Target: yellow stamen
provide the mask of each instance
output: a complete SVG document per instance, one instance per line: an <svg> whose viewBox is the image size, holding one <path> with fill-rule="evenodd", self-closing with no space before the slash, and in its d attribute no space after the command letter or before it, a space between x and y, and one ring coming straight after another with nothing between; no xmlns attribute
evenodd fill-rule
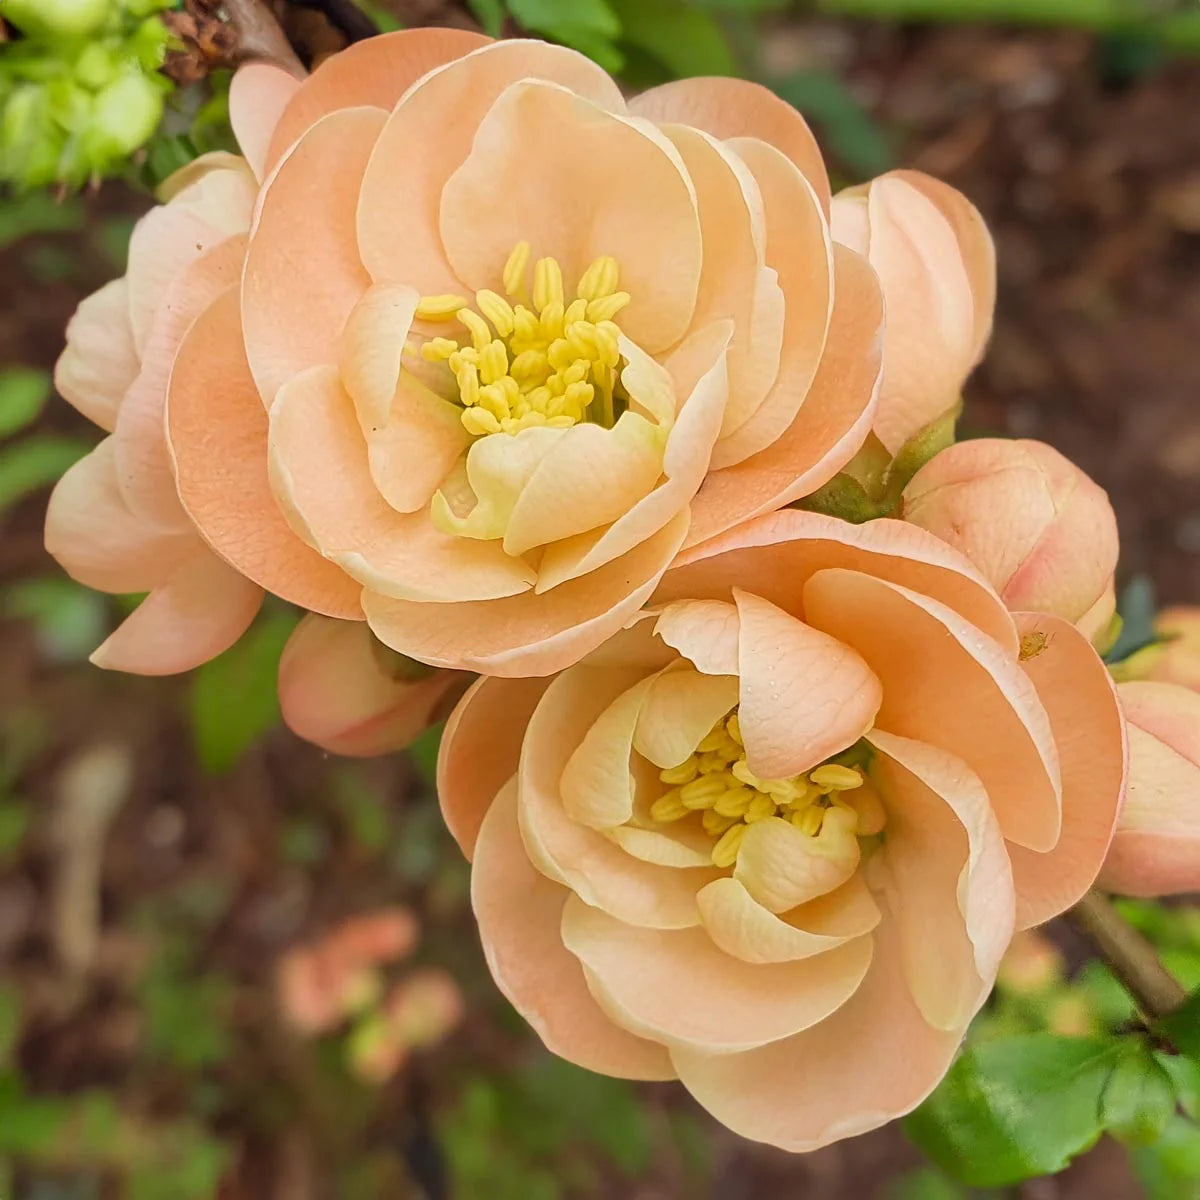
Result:
<svg viewBox="0 0 1200 1200"><path fill-rule="evenodd" d="M736 861L742 839L746 833L747 825L739 824L730 827L723 833L713 847L711 857L715 866L722 868L733 866Z"/></svg>
<svg viewBox="0 0 1200 1200"><path fill-rule="evenodd" d="M852 789L860 787L863 782L862 774L855 769L837 764L827 764L816 768L809 773L810 780L819 787L839 791Z"/></svg>
<svg viewBox="0 0 1200 1200"><path fill-rule="evenodd" d="M467 297L451 294L438 295L422 297L416 307L415 314L416 318L433 322L448 321L454 318L459 310L468 303Z"/></svg>
<svg viewBox="0 0 1200 1200"><path fill-rule="evenodd" d="M502 278L504 289L509 296L519 297L524 290L526 273L531 253L531 246L529 242L523 241L518 243L510 254L503 269Z"/></svg>

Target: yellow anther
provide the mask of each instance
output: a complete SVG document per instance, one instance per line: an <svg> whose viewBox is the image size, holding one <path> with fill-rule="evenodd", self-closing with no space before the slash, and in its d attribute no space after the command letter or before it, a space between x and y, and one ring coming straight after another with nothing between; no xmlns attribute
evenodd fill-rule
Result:
<svg viewBox="0 0 1200 1200"><path fill-rule="evenodd" d="M571 324L565 331L567 339L575 354L579 359L590 360L595 359L599 352L599 347L594 326L589 321L581 320Z"/></svg>
<svg viewBox="0 0 1200 1200"><path fill-rule="evenodd" d="M743 745L740 728L739 718L736 712L729 716L724 726L730 737L739 748Z"/></svg>
<svg viewBox="0 0 1200 1200"><path fill-rule="evenodd" d="M493 414L501 423L512 416L509 404L503 388L498 383L492 383L480 388L476 405Z"/></svg>
<svg viewBox="0 0 1200 1200"><path fill-rule="evenodd" d="M481 351L479 368L482 381L486 384L494 384L506 377L509 371L508 355L503 341L495 338Z"/></svg>
<svg viewBox="0 0 1200 1200"><path fill-rule="evenodd" d="M741 782L746 784L751 787L760 788L762 784L761 780L751 772L744 759L740 759L731 766L731 771L734 777Z"/></svg>
<svg viewBox="0 0 1200 1200"><path fill-rule="evenodd" d="M471 335L474 349L481 353L492 340L492 330L481 316L468 308L460 308L456 314L457 319L466 327Z"/></svg>
<svg viewBox="0 0 1200 1200"><path fill-rule="evenodd" d="M563 330L563 306L561 300L556 300L548 303L541 308L539 319L538 336L547 341L552 341L562 336Z"/></svg>
<svg viewBox="0 0 1200 1200"><path fill-rule="evenodd" d="M837 791L849 790L862 786L863 778L860 772L853 768L837 764L827 764L816 768L809 772L809 779L819 787Z"/></svg>
<svg viewBox="0 0 1200 1200"><path fill-rule="evenodd" d="M725 816L740 818L744 816L751 804L756 794L749 788L742 786L735 786L723 793L716 801L713 806L713 811Z"/></svg>
<svg viewBox="0 0 1200 1200"><path fill-rule="evenodd" d="M727 785L723 779L716 775L707 776L702 776L684 785L680 790L681 799L688 808L698 809L712 807L718 797L726 791Z"/></svg>
<svg viewBox="0 0 1200 1200"><path fill-rule="evenodd" d="M701 821L704 831L713 837L717 837L738 822L741 818L725 816L716 812L715 809L707 809L701 815Z"/></svg>
<svg viewBox="0 0 1200 1200"><path fill-rule="evenodd" d="M473 364L464 363L457 373L456 378L464 406L476 405L479 393L479 386L478 370Z"/></svg>
<svg viewBox="0 0 1200 1200"><path fill-rule="evenodd" d="M672 822L687 816L690 810L685 806L680 798L678 790L673 790L666 793L652 804L649 811L652 819L659 822Z"/></svg>
<svg viewBox="0 0 1200 1200"><path fill-rule="evenodd" d="M522 352L514 358L510 366L510 373L516 379L521 380L544 379L549 370L549 366L544 351L537 349L530 349Z"/></svg>
<svg viewBox="0 0 1200 1200"><path fill-rule="evenodd" d="M807 836L814 837L819 834L822 826L826 809L819 805L813 805L793 815L791 822Z"/></svg>
<svg viewBox="0 0 1200 1200"><path fill-rule="evenodd" d="M531 246L529 242L523 241L517 244L507 259L502 275L503 286L509 296L519 297L525 286L525 279L531 252Z"/></svg>
<svg viewBox="0 0 1200 1200"><path fill-rule="evenodd" d="M453 319L461 308L469 302L466 297L454 293L421 297L415 310L415 318L430 321L447 321Z"/></svg>
<svg viewBox="0 0 1200 1200"><path fill-rule="evenodd" d="M547 351L547 358L550 365L555 371L564 371L572 365L576 357L569 342L564 338L560 337L552 341Z"/></svg>
<svg viewBox="0 0 1200 1200"><path fill-rule="evenodd" d="M471 407L464 411L461 418L464 428L470 433L477 436L482 436L501 432L501 424L493 414L479 407Z"/></svg>
<svg viewBox="0 0 1200 1200"><path fill-rule="evenodd" d="M580 413L591 403L594 397L594 389L592 385L584 382L573 382L568 384L565 394L565 399L570 406L578 409Z"/></svg>
<svg viewBox="0 0 1200 1200"><path fill-rule="evenodd" d="M737 824L727 828L714 845L710 855L714 865L720 868L725 868L733 866L737 859L741 843L747 828L745 824Z"/></svg>
<svg viewBox="0 0 1200 1200"><path fill-rule="evenodd" d="M537 261L534 268L533 298L534 306L542 313L551 304L558 304L560 313L565 300L561 267L555 258L542 258Z"/></svg>
<svg viewBox="0 0 1200 1200"><path fill-rule="evenodd" d="M775 803L769 795L759 793L753 797L746 811L744 818L747 823L753 823L775 815L776 808Z"/></svg>
<svg viewBox="0 0 1200 1200"><path fill-rule="evenodd" d="M459 351L458 344L449 339L442 337L436 337L426 342L421 348L421 355L427 361L434 362L445 361Z"/></svg>
<svg viewBox="0 0 1200 1200"><path fill-rule="evenodd" d="M620 360L619 337L620 330L612 321L606 321L595 324L594 328L599 354L603 362L610 366L616 366Z"/></svg>
<svg viewBox="0 0 1200 1200"><path fill-rule="evenodd" d="M491 323L501 338L506 338L513 332L515 314L512 306L496 292L487 289L476 292L475 297L476 307Z"/></svg>
<svg viewBox="0 0 1200 1200"><path fill-rule="evenodd" d="M590 301L586 307L586 313L588 320L594 323L609 322L631 302L631 295L626 292L616 292L610 295Z"/></svg>
<svg viewBox="0 0 1200 1200"><path fill-rule="evenodd" d="M606 296L615 291L619 281L619 268L616 259L611 256L603 256L594 260L584 272L580 279L577 291L577 297L590 301Z"/></svg>
<svg viewBox="0 0 1200 1200"><path fill-rule="evenodd" d="M576 299L567 306L564 312L564 326L569 329L571 325L585 319L588 305L588 301L581 299Z"/></svg>

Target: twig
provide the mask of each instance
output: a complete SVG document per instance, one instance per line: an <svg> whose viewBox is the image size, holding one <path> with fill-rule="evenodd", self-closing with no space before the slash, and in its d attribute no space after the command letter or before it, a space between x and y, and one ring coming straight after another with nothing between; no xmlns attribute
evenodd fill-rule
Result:
<svg viewBox="0 0 1200 1200"><path fill-rule="evenodd" d="M351 0L290 0L297 7L312 9L323 13L330 23L351 43L377 35L379 30L374 21Z"/></svg>
<svg viewBox="0 0 1200 1200"><path fill-rule="evenodd" d="M1083 897L1067 915L1081 932L1093 943L1102 958L1133 997L1145 1015L1155 1019L1165 1017L1181 1005L1186 998L1186 992L1176 979L1166 970L1153 946L1119 914L1109 899L1093 890Z"/></svg>
<svg viewBox="0 0 1200 1200"><path fill-rule="evenodd" d="M304 77L307 73L280 26L264 0L223 0L221 8L236 32L236 61L258 60L272 63L299 77Z"/></svg>

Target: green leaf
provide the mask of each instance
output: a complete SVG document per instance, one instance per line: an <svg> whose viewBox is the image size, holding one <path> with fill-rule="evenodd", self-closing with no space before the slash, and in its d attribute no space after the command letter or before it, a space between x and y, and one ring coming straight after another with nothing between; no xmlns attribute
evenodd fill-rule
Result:
<svg viewBox="0 0 1200 1200"><path fill-rule="evenodd" d="M921 468L943 450L954 444L957 420L963 408L960 399L954 406L919 430L907 440L897 453L888 470L885 480L885 493L890 498L898 499L911 480Z"/></svg>
<svg viewBox="0 0 1200 1200"><path fill-rule="evenodd" d="M1171 1078L1179 1106L1189 1117L1196 1119L1200 1118L1200 1062L1187 1057L1156 1052L1157 1061Z"/></svg>
<svg viewBox="0 0 1200 1200"><path fill-rule="evenodd" d="M818 126L830 148L850 173L860 179L867 179L887 171L894 165L895 157L891 143L884 131L838 76L819 70L806 70L770 83L774 91Z"/></svg>
<svg viewBox="0 0 1200 1200"><path fill-rule="evenodd" d="M1158 1022L1157 1031L1183 1054L1200 1062L1200 990L1195 990L1178 1009Z"/></svg>
<svg viewBox="0 0 1200 1200"><path fill-rule="evenodd" d="M6 617L31 620L34 624L39 645L48 658L62 662L84 660L103 639L106 632L107 603L104 597L83 587L68 578L51 576L18 580L0 593L0 610Z"/></svg>
<svg viewBox="0 0 1200 1200"><path fill-rule="evenodd" d="M11 1062L21 1031L23 1020L23 1008L21 995L13 984L1 984L0 989L0 1068L7 1068Z"/></svg>
<svg viewBox="0 0 1200 1200"><path fill-rule="evenodd" d="M443 722L431 727L418 736L408 748L408 752L424 781L432 787L436 785L437 763L444 726Z"/></svg>
<svg viewBox="0 0 1200 1200"><path fill-rule="evenodd" d="M608 0L508 0L508 7L514 19L529 31L539 33L588 55L609 71L618 71L624 63L613 42L621 34L621 24Z"/></svg>
<svg viewBox="0 0 1200 1200"><path fill-rule="evenodd" d="M32 423L40 414L53 389L49 372L28 367L18 366L0 370L0 437L7 437Z"/></svg>
<svg viewBox="0 0 1200 1200"><path fill-rule="evenodd" d="M903 1176L887 1194L888 1200L966 1200L966 1194L962 1188L936 1169L930 1168L919 1168Z"/></svg>
<svg viewBox="0 0 1200 1200"><path fill-rule="evenodd" d="M1124 1053L1113 1069L1104 1088L1101 1103L1101 1119L1106 1130L1123 1141L1132 1145L1148 1145L1156 1141L1176 1111L1176 1090L1171 1077L1146 1044L1139 1039L1128 1041Z"/></svg>
<svg viewBox="0 0 1200 1200"><path fill-rule="evenodd" d="M502 34L505 17L505 11L501 0L468 0L468 6L475 17L483 28L484 32L493 37L498 37Z"/></svg>
<svg viewBox="0 0 1200 1200"><path fill-rule="evenodd" d="M1195 1200L1200 1193L1200 1128L1193 1122L1177 1116L1168 1125L1161 1138L1152 1147L1136 1148L1131 1155L1134 1168L1145 1190L1147 1200Z"/></svg>
<svg viewBox="0 0 1200 1200"><path fill-rule="evenodd" d="M295 623L291 616L277 614L260 621L234 646L195 672L190 699L191 725L200 763L207 772L218 774L230 770L259 737L277 724L280 718L276 679L280 655Z"/></svg>
<svg viewBox="0 0 1200 1200"><path fill-rule="evenodd" d="M1105 657L1109 663L1119 662L1157 640L1154 625L1156 603L1153 583L1148 576L1138 575L1131 579L1119 597L1118 610L1123 620L1119 636Z"/></svg>
<svg viewBox="0 0 1200 1200"><path fill-rule="evenodd" d="M1094 1144L1102 1132L1101 1099L1107 1080L1122 1048L1116 1040L1061 1038L1043 1032L983 1042L961 1055L933 1095L907 1120L907 1132L937 1165L968 1186L1002 1186L1063 1169L1075 1155Z"/></svg>
<svg viewBox="0 0 1200 1200"><path fill-rule="evenodd" d="M887 515L891 506L885 506L871 498L862 484L851 475L840 473L814 493L796 503L795 507L836 517L854 524L858 524Z"/></svg>
<svg viewBox="0 0 1200 1200"><path fill-rule="evenodd" d="M84 441L51 436L32 436L0 449L0 514L30 494L56 482L68 468L90 451L91 446Z"/></svg>
<svg viewBox="0 0 1200 1200"><path fill-rule="evenodd" d="M685 77L737 74L737 66L721 27L712 16L678 0L610 0L620 21L622 41L650 54L676 76Z"/></svg>

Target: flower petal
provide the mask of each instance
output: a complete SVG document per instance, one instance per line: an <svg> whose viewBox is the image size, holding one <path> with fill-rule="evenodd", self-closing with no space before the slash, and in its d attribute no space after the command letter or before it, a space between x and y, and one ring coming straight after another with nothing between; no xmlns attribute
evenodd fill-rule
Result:
<svg viewBox="0 0 1200 1200"><path fill-rule="evenodd" d="M364 178L358 218L359 239L364 263L375 280L412 282L425 294L456 292L462 288L448 264L439 231L438 199L451 175L467 158L480 123L506 87L523 79L537 79L561 85L611 112L624 112L622 94L607 73L576 51L534 40L508 39L469 48L471 52L452 59L423 77L396 106L382 132ZM428 130L438 130L436 138L429 138Z"/></svg>
<svg viewBox="0 0 1200 1200"><path fill-rule="evenodd" d="M854 874L860 862L860 846L855 836L853 816L836 807L826 811L819 834L809 836L787 820L771 817L750 824L742 838L733 875L757 902L773 913L782 913L826 895L843 886Z"/></svg>
<svg viewBox="0 0 1200 1200"><path fill-rule="evenodd" d="M928 597L862 573L836 569L815 574L805 586L805 612L812 623L858 651L883 683L883 699L876 722L881 728L940 747L962 759L982 779L1007 840L1045 851L1057 844L1061 827L1062 798L1058 751L1049 718L1033 686L1015 658L952 611Z"/></svg>
<svg viewBox="0 0 1200 1200"><path fill-rule="evenodd" d="M587 1069L624 1078L665 1080L674 1076L662 1047L637 1037L611 1022L591 997L578 962L564 947L560 931L562 909L571 893L537 873L526 856L517 827L515 789L510 784L490 808L481 826L471 883L472 901L488 966L500 989L536 1031L551 1051Z"/></svg>
<svg viewBox="0 0 1200 1200"><path fill-rule="evenodd" d="M629 105L632 114L656 121L691 125L722 139L755 138L770 144L787 156L804 174L820 199L824 212L829 213L830 188L823 158L816 140L804 119L797 111L764 86L739 78L704 77L679 80L643 92Z"/></svg>
<svg viewBox="0 0 1200 1200"><path fill-rule="evenodd" d="M738 702L738 681L735 675L707 675L680 665L659 674L650 684L636 720L633 744L638 752L656 766L664 769L681 765L692 753L718 720L723 719Z"/></svg>
<svg viewBox="0 0 1200 1200"><path fill-rule="evenodd" d="M1059 754L1063 787L1062 833L1056 848L1043 854L1012 844L1009 848L1017 894L1017 926L1022 929L1042 923L1074 904L1094 882L1107 853L1124 796L1127 758L1125 728L1111 676L1088 640L1066 622L1043 614L1016 614L1020 632L1044 632L1048 639L1041 651L1021 663L1049 717Z"/></svg>
<svg viewBox="0 0 1200 1200"><path fill-rule="evenodd" d="M683 601L668 604L658 616L655 629L657 635L695 665L698 670L710 675L736 675L739 669L738 646L740 626L736 605L714 600Z"/></svg>
<svg viewBox="0 0 1200 1200"><path fill-rule="evenodd" d="M180 499L206 541L228 562L263 588L304 608L331 616L355 619L361 617L360 586L335 565L323 559L292 532L277 505L267 475L267 417L249 371L242 344L239 300L236 287L225 293L197 319L181 345L171 374L166 419Z"/></svg>
<svg viewBox="0 0 1200 1200"><path fill-rule="evenodd" d="M347 108L324 117L303 136L264 185L247 255L243 285L243 323L247 357L262 400L269 407L281 385L311 366L337 363L343 326L371 282L358 256L355 222L358 195L367 161L386 116L376 108Z"/></svg>
<svg viewBox="0 0 1200 1200"><path fill-rule="evenodd" d="M825 1019L851 996L870 967L872 939L864 936L805 960L751 964L719 951L703 929L659 930L623 922L571 895L563 909L562 932L564 944L583 964L588 986L603 1010L625 1029L669 1046L718 1053L743 1051L788 1037Z"/></svg>
<svg viewBox="0 0 1200 1200"><path fill-rule="evenodd" d="M129 387L138 374L140 363L132 332L128 281L122 277L107 284L83 300L69 321L66 333L66 347L55 365L54 381L58 392L87 418L108 432L114 429L121 404Z"/></svg>
<svg viewBox="0 0 1200 1200"><path fill-rule="evenodd" d="M262 589L203 547L197 554L174 570L166 582L152 589L148 597L91 656L91 662L98 667L143 675L169 675L193 669L228 649L249 627L261 604Z"/></svg>
<svg viewBox="0 0 1200 1200"><path fill-rule="evenodd" d="M240 66L234 74L229 91L229 110L231 124L240 149L260 182L266 177L270 145L282 115L302 85L302 81L280 67L267 62L251 61Z"/></svg>
<svg viewBox="0 0 1200 1200"><path fill-rule="evenodd" d="M653 355L672 345L686 332L693 313L701 268L701 236L693 191L673 145L652 126L634 123L556 85L523 80L507 88L480 122L470 154L444 185L439 224L449 262L469 289L494 288L501 279L505 263L517 241L531 242L533 258L556 257L569 287L598 256L611 255L619 262L621 287L633 297L619 321L626 334ZM529 163L549 157L553 171L529 171Z"/></svg>

